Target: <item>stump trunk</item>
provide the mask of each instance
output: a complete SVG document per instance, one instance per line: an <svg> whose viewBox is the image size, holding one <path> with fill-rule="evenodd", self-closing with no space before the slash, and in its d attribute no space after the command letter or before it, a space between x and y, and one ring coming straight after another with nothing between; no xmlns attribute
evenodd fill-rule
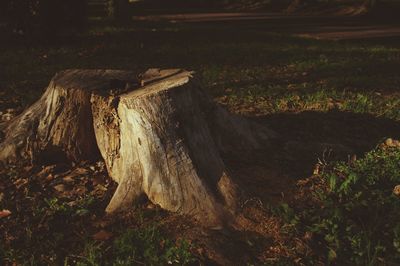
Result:
<svg viewBox="0 0 400 266"><path fill-rule="evenodd" d="M232 115L214 104L200 88L192 77L193 73L185 70L173 69L165 70L151 69L138 77L131 71L103 70L68 70L55 75L42 98L4 128L5 139L0 145L0 161L10 161L24 159L29 159L33 162L45 162L51 160L68 160L72 161L104 159L109 174L119 185L106 211L112 213L129 209L144 194L149 200L167 210L190 215L210 225L219 224L236 211L238 189L222 159L221 154L234 151L236 152L261 147L274 135L268 129L243 118Z"/></svg>

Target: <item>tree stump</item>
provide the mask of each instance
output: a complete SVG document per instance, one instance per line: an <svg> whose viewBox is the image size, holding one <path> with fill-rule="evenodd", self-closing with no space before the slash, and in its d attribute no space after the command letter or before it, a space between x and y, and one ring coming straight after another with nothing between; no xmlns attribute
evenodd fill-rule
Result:
<svg viewBox="0 0 400 266"><path fill-rule="evenodd" d="M176 69L161 70L151 69L138 77L134 72L115 70L66 70L55 75L42 97L33 105L3 128L4 139L0 145L0 161L6 162L24 159L28 159L35 163L44 163L50 161L75 161L104 159L109 175L119 184L116 191L106 210L108 214L129 209L144 194L149 200L167 210L190 215L209 225L219 224L236 211L238 188L227 170L221 157L223 153L235 152L259 148L266 144L274 134L270 130L244 118L232 115L213 103L201 89L192 77L192 72Z"/></svg>

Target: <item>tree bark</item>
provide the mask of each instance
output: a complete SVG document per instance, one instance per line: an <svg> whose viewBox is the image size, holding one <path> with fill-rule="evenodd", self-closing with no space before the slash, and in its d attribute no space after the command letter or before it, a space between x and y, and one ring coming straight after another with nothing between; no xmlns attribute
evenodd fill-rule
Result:
<svg viewBox="0 0 400 266"><path fill-rule="evenodd" d="M0 161L14 161L27 158L33 162L55 162L65 160L73 161L88 160L95 160L101 157L95 139L90 99L93 91L100 91L104 88L116 87L112 82L113 78L127 78L132 72L108 70L67 70L55 75L41 98L10 123L3 131L5 139L0 145Z"/></svg>
<svg viewBox="0 0 400 266"><path fill-rule="evenodd" d="M164 70L152 69L141 75L139 82L134 72L111 70L68 70L55 75L41 99L4 128L5 139L0 145L0 161L10 161L24 159L29 159L34 162L43 162L56 159L76 161L104 159L109 174L119 185L106 211L112 213L129 209L141 197L145 195L149 200L167 210L190 215L209 225L219 224L235 212L238 193L238 189L221 157L225 153L246 151L263 147L274 134L268 129L246 119L228 113L212 102L192 78L193 72L176 69Z"/></svg>

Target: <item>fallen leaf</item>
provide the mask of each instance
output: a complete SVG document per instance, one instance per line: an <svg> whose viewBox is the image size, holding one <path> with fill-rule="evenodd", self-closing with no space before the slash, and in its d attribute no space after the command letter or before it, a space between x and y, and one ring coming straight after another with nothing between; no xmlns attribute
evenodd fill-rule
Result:
<svg viewBox="0 0 400 266"><path fill-rule="evenodd" d="M95 188L95 191L107 191L107 188L104 186L99 184L99 186L98 184Z"/></svg>
<svg viewBox="0 0 400 266"><path fill-rule="evenodd" d="M54 179L53 171L54 172L56 168L56 165L51 165L49 166L43 167L43 169L38 173L36 175L40 180L45 181L50 181Z"/></svg>
<svg viewBox="0 0 400 266"><path fill-rule="evenodd" d="M55 168L56 170L56 165L52 165L44 167L43 167L41 171L36 175L40 178L47 178L47 177L50 173L54 172Z"/></svg>
<svg viewBox="0 0 400 266"><path fill-rule="evenodd" d="M85 194L87 191L87 189L83 186L75 186L73 192L74 194L81 195Z"/></svg>
<svg viewBox="0 0 400 266"><path fill-rule="evenodd" d="M203 255L205 252L203 248L199 248L198 247L197 252L199 255Z"/></svg>
<svg viewBox="0 0 400 266"><path fill-rule="evenodd" d="M58 191L58 192L62 192L66 190L66 188L64 184L60 184L55 186L54 185L54 189Z"/></svg>
<svg viewBox="0 0 400 266"><path fill-rule="evenodd" d="M53 174L49 174L46 178L46 181L52 181L54 178Z"/></svg>
<svg viewBox="0 0 400 266"><path fill-rule="evenodd" d="M64 177L63 176L63 181L67 183L73 183L74 181L73 176L69 175L68 175Z"/></svg>
<svg viewBox="0 0 400 266"><path fill-rule="evenodd" d="M393 193L398 197L400 197L400 185L396 185L393 190Z"/></svg>
<svg viewBox="0 0 400 266"><path fill-rule="evenodd" d="M99 176L95 177L92 179L92 182L93 186L100 185L98 184L103 184L104 182L103 178L101 177L97 177Z"/></svg>
<svg viewBox="0 0 400 266"><path fill-rule="evenodd" d="M75 169L74 169L71 174L72 175L76 176L81 175L89 174L89 170L85 168L79 167Z"/></svg>
<svg viewBox="0 0 400 266"><path fill-rule="evenodd" d="M16 187L18 189L27 184L28 182L28 180L23 178L21 178L17 180L14 182L14 184Z"/></svg>
<svg viewBox="0 0 400 266"><path fill-rule="evenodd" d="M113 234L107 231L103 230L102 230L98 232L91 237L95 240L101 241L105 241L109 239L113 236Z"/></svg>
<svg viewBox="0 0 400 266"><path fill-rule="evenodd" d="M11 211L7 210L3 209L5 210L0 211L0 218L4 218L10 216L11 215Z"/></svg>

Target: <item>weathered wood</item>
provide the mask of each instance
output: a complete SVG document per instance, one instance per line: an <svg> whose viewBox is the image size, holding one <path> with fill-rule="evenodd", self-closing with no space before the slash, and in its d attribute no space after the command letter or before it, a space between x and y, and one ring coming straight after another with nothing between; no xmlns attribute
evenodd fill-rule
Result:
<svg viewBox="0 0 400 266"><path fill-rule="evenodd" d="M100 154L105 161L109 175L118 183L118 187L106 211L112 213L128 209L144 194L149 200L167 210L191 215L209 225L219 224L236 211L238 189L220 155L229 152L259 148L270 139L273 133L266 128L242 118L230 114L214 104L192 79L193 72L176 69L164 70L152 69L139 76L139 82L134 72L125 71L105 70L70 70L59 73L54 77L42 98L8 125L5 131L5 139L0 145L0 161L27 158L33 160L58 157L75 161L99 158Z"/></svg>
<svg viewBox="0 0 400 266"><path fill-rule="evenodd" d="M4 129L5 139L0 145L0 161L27 159L34 160L70 160L74 161L95 159L100 158L94 135L90 100L93 90L113 89L112 81L129 75L126 71L102 70L67 70L55 75L42 97L34 104L15 119Z"/></svg>

